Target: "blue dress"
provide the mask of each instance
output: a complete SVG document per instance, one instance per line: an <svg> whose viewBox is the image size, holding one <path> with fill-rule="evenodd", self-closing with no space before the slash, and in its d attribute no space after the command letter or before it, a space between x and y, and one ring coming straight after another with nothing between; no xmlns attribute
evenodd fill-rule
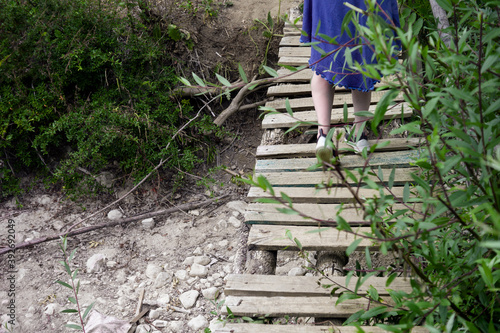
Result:
<svg viewBox="0 0 500 333"><path fill-rule="evenodd" d="M365 91L373 90L375 85L378 81L368 78L348 67L344 60L345 47L352 47L360 43L359 39L353 39L345 32L341 35L343 18L351 9L343 4L347 2L361 9L366 9L365 0L304 0L302 36L299 40L303 43L322 41L316 45L326 53L338 50L323 59L321 53L312 48L309 63L311 69L335 86L340 86L350 89ZM387 15L380 13L378 14L388 22L400 27L398 11L397 0L377 0L378 4ZM352 54L353 61L363 64L373 64L376 60L373 52L368 45L363 45L361 50L355 50ZM327 42L320 34L332 37L337 37L335 45ZM357 36L354 24L350 22L349 27L353 37ZM366 16L360 14L360 21L361 25L366 25Z"/></svg>

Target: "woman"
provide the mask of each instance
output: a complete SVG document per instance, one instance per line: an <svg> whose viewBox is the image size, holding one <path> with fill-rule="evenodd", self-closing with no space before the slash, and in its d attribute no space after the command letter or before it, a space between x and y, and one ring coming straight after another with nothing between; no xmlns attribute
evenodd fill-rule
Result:
<svg viewBox="0 0 500 333"><path fill-rule="evenodd" d="M300 41L304 43L321 42L316 45L323 50L323 54L313 47L311 48L310 67L314 72L311 82L312 97L318 120L318 136L316 154L321 161L330 161L334 154L333 145L326 142L326 135L330 129L332 104L336 85L351 89L355 113L368 110L371 100L371 93L377 81L364 76L352 69L346 64L344 54L346 48L363 46L352 51L352 63L371 64L375 62L373 51L362 39L356 38L357 34L355 27L352 21L347 27L351 33L351 38L345 30L342 34L342 24L344 17L351 9L343 3L347 2L359 8L366 10L365 0L305 0L303 14L303 30ZM348 139L353 142L354 149L358 153L369 146L366 135L363 130L367 118L355 116L354 123L358 130L350 134ZM379 15L392 24L399 27L397 0L378 0ZM367 16L360 15L359 20L361 25L366 25ZM335 38L335 42L328 42L321 34ZM324 57L325 53L330 55Z"/></svg>

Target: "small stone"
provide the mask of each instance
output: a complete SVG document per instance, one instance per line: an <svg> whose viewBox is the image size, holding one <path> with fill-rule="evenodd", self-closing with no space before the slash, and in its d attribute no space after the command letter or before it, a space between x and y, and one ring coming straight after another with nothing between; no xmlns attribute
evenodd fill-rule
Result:
<svg viewBox="0 0 500 333"><path fill-rule="evenodd" d="M183 330L183 325L184 325L182 321L174 320L169 322L169 327L172 332L182 332Z"/></svg>
<svg viewBox="0 0 500 333"><path fill-rule="evenodd" d="M192 256L189 256L188 258L187 256L183 262L183 265L190 266L194 263L194 258L196 257Z"/></svg>
<svg viewBox="0 0 500 333"><path fill-rule="evenodd" d="M117 263L116 261L108 261L107 260L106 265L108 268L112 268L116 267Z"/></svg>
<svg viewBox="0 0 500 333"><path fill-rule="evenodd" d="M135 331L137 333L149 333L151 329L150 325L144 324L140 324L142 325L138 325Z"/></svg>
<svg viewBox="0 0 500 333"><path fill-rule="evenodd" d="M206 254L208 251L208 253L212 251L214 249L214 245L211 243L210 243L205 246L205 250Z"/></svg>
<svg viewBox="0 0 500 333"><path fill-rule="evenodd" d="M168 294L164 294L160 296L159 296L157 300L158 305L162 307L166 307L170 302L170 296Z"/></svg>
<svg viewBox="0 0 500 333"><path fill-rule="evenodd" d="M195 264L204 265L204 266L209 264L211 261L210 257L206 256L196 256L198 257L194 257L194 262Z"/></svg>
<svg viewBox="0 0 500 333"><path fill-rule="evenodd" d="M199 292L195 290L191 290L184 293L179 296L179 300L180 300L184 308L187 309L192 308L196 303L196 301L199 295Z"/></svg>
<svg viewBox="0 0 500 333"><path fill-rule="evenodd" d="M57 220L55 220L52 224L53 228L58 231L62 229L65 225L63 221Z"/></svg>
<svg viewBox="0 0 500 333"><path fill-rule="evenodd" d="M209 323L207 319L202 315L198 315L198 316L190 320L187 325L194 331L198 331L205 327L208 327Z"/></svg>
<svg viewBox="0 0 500 333"><path fill-rule="evenodd" d="M225 230L227 228L228 224L226 220L221 220L219 221L218 221L217 225L217 229L220 230Z"/></svg>
<svg viewBox="0 0 500 333"><path fill-rule="evenodd" d="M109 218L107 219L114 220L121 219L123 217L123 213L119 210L118 209L114 209L109 212L107 216Z"/></svg>
<svg viewBox="0 0 500 333"><path fill-rule="evenodd" d="M153 309L149 311L149 317L151 320L155 320L159 318L161 314L161 309Z"/></svg>
<svg viewBox="0 0 500 333"><path fill-rule="evenodd" d="M191 266L191 270L189 273L190 276L205 277L208 275L208 268L209 267L198 264L194 264Z"/></svg>
<svg viewBox="0 0 500 333"><path fill-rule="evenodd" d="M160 272L157 276L155 280L154 287L158 289L163 287L167 284L171 282L172 278L172 274L167 272Z"/></svg>
<svg viewBox="0 0 500 333"><path fill-rule="evenodd" d="M233 201L226 204L226 207L232 210L235 210L242 214L245 214L248 204L246 202L242 201Z"/></svg>
<svg viewBox="0 0 500 333"><path fill-rule="evenodd" d="M55 303L49 303L45 308L45 309L44 313L49 316L55 315L54 314L59 312L59 304Z"/></svg>
<svg viewBox="0 0 500 333"><path fill-rule="evenodd" d="M215 300L217 297L219 293L219 289L216 287L212 287L202 290L203 297L209 300Z"/></svg>
<svg viewBox="0 0 500 333"><path fill-rule="evenodd" d="M188 212L190 213L189 214L193 215L194 216L199 216L200 214L201 213L197 210L192 210Z"/></svg>
<svg viewBox="0 0 500 333"><path fill-rule="evenodd" d="M175 276L178 280L182 280L183 281L187 279L188 277L189 276L187 271L185 270L179 270L175 272Z"/></svg>
<svg viewBox="0 0 500 333"><path fill-rule="evenodd" d="M141 221L141 223L144 229L153 229L155 226L155 222L153 218L149 218Z"/></svg>
<svg viewBox="0 0 500 333"><path fill-rule="evenodd" d="M148 264L145 273L147 277L153 280L155 280L159 273L162 272L163 269L159 266L155 264Z"/></svg>
<svg viewBox="0 0 500 333"><path fill-rule="evenodd" d="M215 331L224 329L225 323L218 318L216 317L210 321L209 328L211 332L215 332Z"/></svg>
<svg viewBox="0 0 500 333"><path fill-rule="evenodd" d="M225 240L221 240L218 244L219 246L224 248L228 246L229 242L228 240L224 239Z"/></svg>
<svg viewBox="0 0 500 333"><path fill-rule="evenodd" d="M296 268L292 268L288 273L288 276L302 276L306 274L307 273L306 269L305 269L301 267L294 267Z"/></svg>
<svg viewBox="0 0 500 333"><path fill-rule="evenodd" d="M153 326L160 328L167 327L167 326L169 322L164 320L156 320L152 322Z"/></svg>
<svg viewBox="0 0 500 333"><path fill-rule="evenodd" d="M194 255L198 255L198 256L203 254L202 249L199 247L197 247L193 252Z"/></svg>
<svg viewBox="0 0 500 333"><path fill-rule="evenodd" d="M229 218L229 223L235 228L239 228L241 227L242 223L240 220L233 216L232 216L230 217Z"/></svg>
<svg viewBox="0 0 500 333"><path fill-rule="evenodd" d="M86 265L88 274L89 273L94 273L99 272L103 270L106 264L106 256L103 254L99 253L94 255L88 259Z"/></svg>

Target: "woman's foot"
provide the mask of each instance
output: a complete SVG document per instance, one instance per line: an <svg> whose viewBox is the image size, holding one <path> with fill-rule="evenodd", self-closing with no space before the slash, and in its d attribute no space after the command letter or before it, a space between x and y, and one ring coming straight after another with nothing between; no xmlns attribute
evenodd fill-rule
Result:
<svg viewBox="0 0 500 333"><path fill-rule="evenodd" d="M316 151L316 155L319 161L322 162L331 163L333 157L337 157L337 155L333 145L333 142L328 142L326 136L321 128L320 131L319 135L317 139Z"/></svg>
<svg viewBox="0 0 500 333"><path fill-rule="evenodd" d="M345 141L354 149L355 153L359 154L366 148L367 152L370 148L370 145L368 141L367 135L363 132L359 138L356 138L353 134L353 133L350 129L346 128L345 131Z"/></svg>

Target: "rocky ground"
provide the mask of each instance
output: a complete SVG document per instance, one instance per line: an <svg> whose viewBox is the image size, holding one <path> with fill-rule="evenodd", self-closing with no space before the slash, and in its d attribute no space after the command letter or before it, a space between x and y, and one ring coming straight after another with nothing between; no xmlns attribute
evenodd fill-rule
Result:
<svg viewBox="0 0 500 333"><path fill-rule="evenodd" d="M83 308L93 303L93 309L87 329L87 333L110 332L129 332L129 321L137 315L138 303L150 311L133 324L130 332L199 332L216 325L219 311L224 299L223 289L224 279L228 274L241 271L245 263L245 246L247 227L242 223L246 202L246 186L232 181L231 175L222 171L215 175L217 182L207 188L194 185L197 178L192 175L183 189L174 193L167 188L159 192L153 187L142 187L117 205L86 221L83 226L111 222L115 219L130 217L164 208L205 201L215 196L224 198L199 208L179 211L91 232L68 238L68 252L77 250L70 264L72 270L79 270L76 278L80 285L78 301ZM63 258L60 241L55 240L12 252L0 256L0 269L3 281L0 285L0 332L34 333L39 332L72 332L76 330L65 327L67 322L79 322L76 314L60 313L65 309L76 308L67 298L73 296L72 291L56 281L72 282L60 262ZM110 193L79 201L66 200L62 193L37 185L24 197L0 203L0 218L2 222L1 245L7 245L12 238L18 243L64 232L69 226L104 207L131 188L131 184L118 186L110 183ZM262 135L257 111L249 111L245 114L234 116L228 128L238 136L221 143L216 164L227 166L232 173L251 173L255 162L254 153ZM248 28L255 18L265 19L267 12L277 15L279 4L282 13L296 5L299 1L245 1L237 0L223 13L229 27L241 27L241 32ZM299 270L296 258L281 255L278 275ZM8 324L15 316L15 327Z"/></svg>

